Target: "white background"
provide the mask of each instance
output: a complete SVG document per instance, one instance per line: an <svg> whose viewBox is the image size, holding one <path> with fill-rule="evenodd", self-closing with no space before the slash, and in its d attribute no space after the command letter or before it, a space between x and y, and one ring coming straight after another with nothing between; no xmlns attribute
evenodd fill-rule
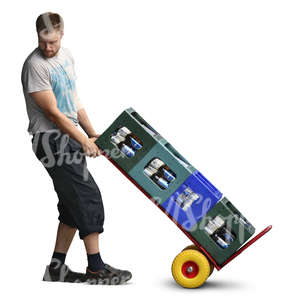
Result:
<svg viewBox="0 0 283 300"><path fill-rule="evenodd" d="M49 299L63 297L67 299L123 299L141 299L148 297L188 299L192 296L198 299L236 299L253 296L259 298L269 296L271 292L279 291L282 275L282 128L283 32L282 1L210 1L146 1L9 1L1 5L1 129L1 264L0 269L1 293L6 293L6 298L32 298ZM271 223L275 227L268 234L219 272L215 272L202 288L194 290L183 289L174 282L170 271L172 260L190 242L183 233L116 169L103 157L88 160L88 166L102 192L105 208L105 230L100 241L102 258L112 266L132 270L133 278L129 284L122 286L94 286L41 282L43 271L52 254L57 226L57 198L50 178L32 151L30 137L27 132L28 121L20 79L21 68L26 57L37 45L35 22L37 16L45 11L59 12L65 20L65 33L61 45L70 49L75 58L79 95L96 130L101 134L123 110L131 106L139 113L183 155L229 198L232 202L252 223L258 232ZM76 236L65 262L74 270L84 271L87 263L82 241Z"/></svg>

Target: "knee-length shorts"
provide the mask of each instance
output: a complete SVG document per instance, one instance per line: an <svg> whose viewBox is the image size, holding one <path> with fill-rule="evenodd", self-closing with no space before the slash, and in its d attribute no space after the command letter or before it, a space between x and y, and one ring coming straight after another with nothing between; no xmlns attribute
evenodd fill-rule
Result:
<svg viewBox="0 0 283 300"><path fill-rule="evenodd" d="M76 140L72 139L69 135L62 133L58 128L53 131L41 132L33 135L32 142L33 151L38 159L43 165L52 179L54 188L58 196L59 201L57 205L59 212L59 221L70 226L78 229L80 238L82 239L91 233L97 232L102 234L103 230L104 219L104 209L101 194L97 185L87 167L86 159L81 146Z"/></svg>

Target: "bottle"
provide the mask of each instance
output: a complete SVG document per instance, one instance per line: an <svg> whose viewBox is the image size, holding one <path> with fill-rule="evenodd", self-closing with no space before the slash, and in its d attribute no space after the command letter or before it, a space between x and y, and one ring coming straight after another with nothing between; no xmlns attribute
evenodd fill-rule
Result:
<svg viewBox="0 0 283 300"><path fill-rule="evenodd" d="M219 231L218 235L224 240L225 240L225 242L229 243L229 246L235 239L235 237L233 233L229 230L228 229L226 226L223 226L223 227L219 229Z"/></svg>
<svg viewBox="0 0 283 300"><path fill-rule="evenodd" d="M135 151L124 142L126 141L125 137L122 136L118 134L111 136L111 141L116 144L116 145L120 150L123 153L128 157L130 158L134 156L135 155Z"/></svg>
<svg viewBox="0 0 283 300"><path fill-rule="evenodd" d="M224 249L228 248L229 246L230 245L226 242L220 237L216 234L214 235L214 239L219 246Z"/></svg>
<svg viewBox="0 0 283 300"><path fill-rule="evenodd" d="M154 182L155 182L163 189L167 189L168 187L168 183L165 179L161 177L156 174L154 174L152 178Z"/></svg>
<svg viewBox="0 0 283 300"><path fill-rule="evenodd" d="M188 187L184 190L183 194L184 193L185 194L187 198L193 201L195 201L200 197L195 193Z"/></svg>
<svg viewBox="0 0 283 300"><path fill-rule="evenodd" d="M117 146L124 142L125 140L126 139L118 134L115 135L112 135L111 138L110 138L113 143Z"/></svg>
<svg viewBox="0 0 283 300"><path fill-rule="evenodd" d="M125 154L126 156L130 158L134 156L135 155L135 151L130 147L127 145L123 143L120 148L121 152Z"/></svg>
<svg viewBox="0 0 283 300"><path fill-rule="evenodd" d="M125 138L125 143L129 146L135 150L138 150L142 148L142 144L140 139L135 136L128 128L124 126L119 129L117 133L118 134L123 137Z"/></svg>
<svg viewBox="0 0 283 300"><path fill-rule="evenodd" d="M211 235L218 229L223 226L225 222L224 221L220 216L216 216L214 219L209 221L207 225L206 225L204 229L205 229L206 232L210 235Z"/></svg>
<svg viewBox="0 0 283 300"><path fill-rule="evenodd" d="M224 249L229 247L231 243L235 240L235 235L230 231L228 229L225 225L225 221L219 216L217 216L212 220L210 220L204 229L220 247Z"/></svg>
<svg viewBox="0 0 283 300"><path fill-rule="evenodd" d="M200 197L195 193L188 187L186 187L186 189L179 195L177 199L176 199L178 204L185 210L186 210L192 206L193 202L197 200Z"/></svg>
<svg viewBox="0 0 283 300"><path fill-rule="evenodd" d="M181 207L183 210L187 210L190 206L191 208L192 203L193 203L192 199L190 199L183 193L182 193L177 197L176 201Z"/></svg>
<svg viewBox="0 0 283 300"><path fill-rule="evenodd" d="M187 196L183 206L183 209L186 210L191 207L194 201L195 200L191 198L187 198Z"/></svg>
<svg viewBox="0 0 283 300"><path fill-rule="evenodd" d="M157 171L157 170L151 166L150 165L148 166L144 169L145 174L150 177L151 177L158 172Z"/></svg>
<svg viewBox="0 0 283 300"><path fill-rule="evenodd" d="M165 178L168 182L172 182L176 177L172 173L172 172L165 163L161 160L157 158L155 158L155 159L151 161L150 165L156 169L157 169L160 175L161 176Z"/></svg>
<svg viewBox="0 0 283 300"><path fill-rule="evenodd" d="M158 170L153 167L150 165L149 165L144 169L144 173L148 176L159 186L163 189L167 189L168 187L168 182L163 178L158 175Z"/></svg>
<svg viewBox="0 0 283 300"><path fill-rule="evenodd" d="M179 205L182 209L184 206L184 205L186 198L184 194L185 193L181 193L176 199L176 201Z"/></svg>
<svg viewBox="0 0 283 300"><path fill-rule="evenodd" d="M235 240L235 237L233 233L226 228L226 226L223 226L217 230L216 231L212 236L212 237L219 246L224 249L229 247L231 243Z"/></svg>

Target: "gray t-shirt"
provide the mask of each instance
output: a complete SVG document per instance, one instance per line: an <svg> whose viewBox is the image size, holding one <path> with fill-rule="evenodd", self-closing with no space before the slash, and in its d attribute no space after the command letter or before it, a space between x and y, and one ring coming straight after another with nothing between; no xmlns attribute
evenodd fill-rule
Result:
<svg viewBox="0 0 283 300"><path fill-rule="evenodd" d="M60 49L54 57L50 58L46 58L41 52L39 48L35 48L25 61L22 70L21 78L26 104L27 113L29 118L29 125L27 131L31 134L38 132L44 132L57 129L56 125L47 118L44 112L31 96L28 94L33 92L47 90L52 90L56 98L58 109L78 126L77 113L83 106L78 97L75 83L76 77L74 66L74 60L70 52L67 48L60 47Z"/></svg>

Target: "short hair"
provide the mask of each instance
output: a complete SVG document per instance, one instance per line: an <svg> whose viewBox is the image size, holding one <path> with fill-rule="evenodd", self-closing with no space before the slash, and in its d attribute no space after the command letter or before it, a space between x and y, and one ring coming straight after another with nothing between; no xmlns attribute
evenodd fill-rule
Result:
<svg viewBox="0 0 283 300"><path fill-rule="evenodd" d="M63 19L59 14L50 12L46 12L38 16L37 20L36 21L36 30L38 34L43 33L43 34L47 34L55 30L63 32L64 30L64 23Z"/></svg>

